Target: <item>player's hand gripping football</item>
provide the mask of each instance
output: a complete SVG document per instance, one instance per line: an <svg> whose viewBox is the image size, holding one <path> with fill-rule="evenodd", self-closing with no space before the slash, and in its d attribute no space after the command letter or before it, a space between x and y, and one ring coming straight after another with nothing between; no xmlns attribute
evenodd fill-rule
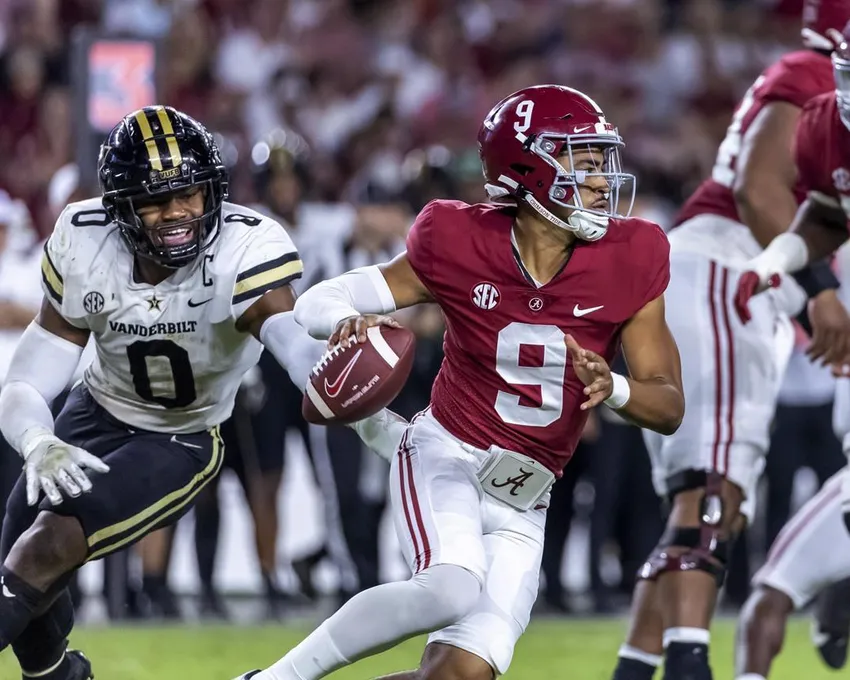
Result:
<svg viewBox="0 0 850 680"><path fill-rule="evenodd" d="M749 308L749 302L753 297L770 288L775 288L779 286L781 282L780 276L774 273L764 279L755 271L750 270L742 273L739 279L734 298L734 303L735 309L742 323L747 324L752 318Z"/></svg>
<svg viewBox="0 0 850 680"><path fill-rule="evenodd" d="M585 386L584 393L590 398L580 405L581 410L586 410L599 405L612 394L613 384L610 368L604 358L594 352L582 348L570 334L564 338L577 376Z"/></svg>
<svg viewBox="0 0 850 680"><path fill-rule="evenodd" d="M332 348L338 343L348 347L352 338L356 339L357 344L366 342L367 338L366 332L368 328L375 326L383 325L397 328L401 328L400 324L391 317L386 315L366 314L367 315L353 316L349 317L339 322L334 332L328 339L328 348Z"/></svg>
<svg viewBox="0 0 850 680"><path fill-rule="evenodd" d="M92 489L92 483L82 468L86 468L102 473L108 472L110 468L106 463L84 450L66 443L54 435L46 433L34 438L24 453L27 499L30 506L35 505L39 499L39 491L43 490L50 502L55 506L63 502L62 491L70 497L75 497Z"/></svg>

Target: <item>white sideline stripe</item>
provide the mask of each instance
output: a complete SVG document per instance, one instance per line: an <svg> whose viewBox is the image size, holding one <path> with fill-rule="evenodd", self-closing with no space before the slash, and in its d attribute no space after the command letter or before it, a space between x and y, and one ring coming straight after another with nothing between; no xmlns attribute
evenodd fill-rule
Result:
<svg viewBox="0 0 850 680"><path fill-rule="evenodd" d="M367 336L374 348L385 362L392 368L398 363L399 357L390 346L381 333L381 326L374 326L367 329Z"/></svg>

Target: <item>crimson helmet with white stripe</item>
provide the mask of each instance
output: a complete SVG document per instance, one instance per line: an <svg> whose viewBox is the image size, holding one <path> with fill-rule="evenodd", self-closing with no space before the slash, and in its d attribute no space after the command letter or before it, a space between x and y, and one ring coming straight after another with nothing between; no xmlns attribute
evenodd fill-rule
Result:
<svg viewBox="0 0 850 680"><path fill-rule="evenodd" d="M804 46L811 49L826 51L831 51L841 43L841 35L850 20L850 0L804 0L803 15L802 19L803 27L801 33Z"/></svg>
<svg viewBox="0 0 850 680"><path fill-rule="evenodd" d="M607 122L601 109L591 98L576 90L560 85L540 85L519 90L496 104L484 120L477 137L488 196L495 201L524 201L541 216L557 226L575 233L581 240L596 241L606 233L609 217L628 215L632 207L635 189L634 176L621 172L620 151L624 144L615 127ZM603 177L608 185L608 201L605 210L582 205L578 189L592 177ZM595 171L574 171L573 153L589 149L602 152L604 161ZM622 212L617 211L622 200L627 209ZM563 218L554 213L562 213L568 208L568 215Z"/></svg>

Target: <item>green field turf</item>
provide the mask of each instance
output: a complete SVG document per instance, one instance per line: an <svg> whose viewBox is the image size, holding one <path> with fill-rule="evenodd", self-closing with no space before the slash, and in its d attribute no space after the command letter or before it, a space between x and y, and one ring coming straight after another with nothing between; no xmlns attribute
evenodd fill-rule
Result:
<svg viewBox="0 0 850 680"><path fill-rule="evenodd" d="M273 662L304 635L301 630L268 626L264 627L98 628L82 629L72 638L72 644L85 650L93 661L97 680L230 680L240 672ZM536 621L520 642L508 677L520 680L609 680L625 624L621 620L601 621ZM774 669L771 680L823 680L844 676L829 671L821 664L808 639L808 618L801 618L791 623L784 650ZM414 640L375 658L365 660L332 676L336 679L362 680L414 666L422 647L422 640ZM716 680L732 680L733 621L721 621L715 625L712 657ZM0 679L15 680L20 677L13 655L8 651L0 656Z"/></svg>

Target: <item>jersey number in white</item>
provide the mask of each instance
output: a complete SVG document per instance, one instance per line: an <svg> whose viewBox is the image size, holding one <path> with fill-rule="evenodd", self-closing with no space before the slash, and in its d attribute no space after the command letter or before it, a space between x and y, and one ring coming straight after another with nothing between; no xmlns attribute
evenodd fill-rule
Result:
<svg viewBox="0 0 850 680"><path fill-rule="evenodd" d="M539 386L541 401L540 406L528 406L520 404L520 396L499 390L495 403L495 410L504 422L516 425L536 427L545 427L557 421L562 414L567 352L564 332L555 325L539 325L514 322L502 329L498 336L496 352L496 372L506 382L513 385ZM520 349L522 345L543 347L543 365L535 366L520 366Z"/></svg>
<svg viewBox="0 0 850 680"><path fill-rule="evenodd" d="M743 136L741 130L744 119L754 103L755 92L760 86L764 80L764 76L760 76L747 91L734 115L725 137L718 150L716 161L712 171L712 180L726 187L732 188L735 178L735 170L732 165L739 155L741 150Z"/></svg>
<svg viewBox="0 0 850 680"><path fill-rule="evenodd" d="M130 370L136 392L145 401L156 403L166 408L181 408L189 406L197 398L195 383L188 352L171 340L136 341L127 347ZM165 357L169 362L171 370L174 389L173 396L161 396L153 393L147 362L150 357Z"/></svg>
<svg viewBox="0 0 850 680"><path fill-rule="evenodd" d="M514 128L516 132L523 133L528 130L531 124L531 117L534 106L534 101L528 100L524 100L516 107L516 113L519 119L514 124Z"/></svg>

